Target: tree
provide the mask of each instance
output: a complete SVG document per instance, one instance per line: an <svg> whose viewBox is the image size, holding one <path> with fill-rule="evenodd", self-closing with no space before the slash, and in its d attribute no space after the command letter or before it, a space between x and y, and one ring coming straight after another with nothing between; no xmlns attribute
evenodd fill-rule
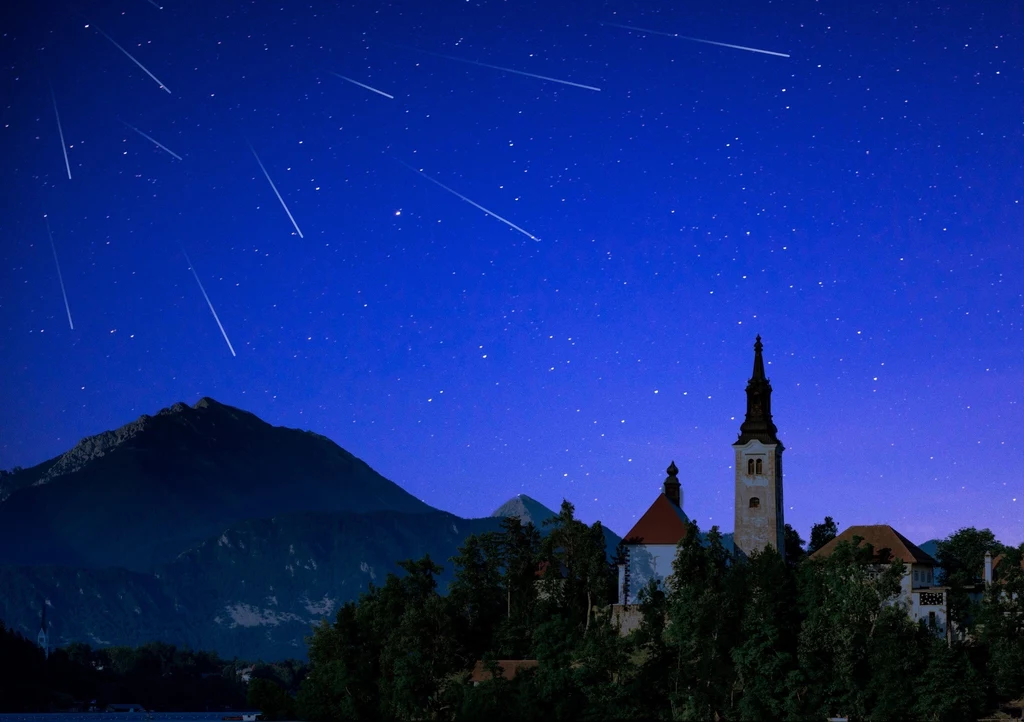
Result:
<svg viewBox="0 0 1024 722"><path fill-rule="evenodd" d="M295 717L295 700L275 681L265 678L255 678L250 681L247 696L248 704L262 713L262 719L269 720L288 720Z"/></svg>
<svg viewBox="0 0 1024 722"><path fill-rule="evenodd" d="M670 657L669 696L673 717L687 719L709 719L729 716L735 679L735 673L730 652L736 641L740 622L739 596L731 586L734 579L730 574L730 556L723 546L720 532L714 526L707 535L706 546L702 543L697 525L691 521L686 534L678 545L672 574L668 580L668 624L665 631Z"/></svg>
<svg viewBox="0 0 1024 722"><path fill-rule="evenodd" d="M941 640L933 640L930 657L927 665L917 684L917 699L914 718L936 722L957 722L961 720L976 719L983 713L985 700L983 681L969 661L965 648L959 643L948 644Z"/></svg>
<svg viewBox="0 0 1024 722"><path fill-rule="evenodd" d="M473 656L478 657L491 648L496 626L506 617L511 595L502 592L502 577L501 536L495 533L469 536L459 549L458 554L450 559L456 572L450 586L449 597L455 611L459 618L460 636L464 644Z"/></svg>
<svg viewBox="0 0 1024 722"><path fill-rule="evenodd" d="M736 672L739 696L738 711L741 719L783 719L789 710L790 684L797 669L797 643L800 625L796 584L793 569L772 549L753 554L747 561L743 582L746 602L743 606L740 638L730 653Z"/></svg>
<svg viewBox="0 0 1024 722"><path fill-rule="evenodd" d="M823 522L812 526L809 543L807 549L807 555L812 554L833 539L838 535L838 528L836 523L831 516L826 516Z"/></svg>
<svg viewBox="0 0 1024 722"><path fill-rule="evenodd" d="M607 603L604 597L609 587L608 578L610 571L602 525L598 521L589 527L574 517L574 507L570 502L563 500L558 516L545 522L553 527L552 531L542 542L542 556L549 564L543 582L550 598L561 604L571 620L579 620L585 631L589 628L595 602Z"/></svg>
<svg viewBox="0 0 1024 722"><path fill-rule="evenodd" d="M940 570L939 583L949 586L948 597L948 635L951 639L954 634L962 635L970 624L973 606L969 596L969 590L982 582L985 552L996 556L1003 548L989 529L962 528L938 543L936 555Z"/></svg>
<svg viewBox="0 0 1024 722"><path fill-rule="evenodd" d="M805 542L800 536L798 532L789 524L785 524L784 531L784 543L785 547L784 552L785 561L791 565L795 565L804 559L807 553L804 549Z"/></svg>
<svg viewBox="0 0 1024 722"><path fill-rule="evenodd" d="M869 641L886 609L898 599L904 566L898 559L886 564L877 563L872 547L855 536L853 543L841 541L827 558L811 560L800 567L801 609L804 618L799 637L800 684L795 698L798 703L798 711L804 715L822 717L837 713L863 716L868 706L865 691L872 674L869 657Z"/></svg>

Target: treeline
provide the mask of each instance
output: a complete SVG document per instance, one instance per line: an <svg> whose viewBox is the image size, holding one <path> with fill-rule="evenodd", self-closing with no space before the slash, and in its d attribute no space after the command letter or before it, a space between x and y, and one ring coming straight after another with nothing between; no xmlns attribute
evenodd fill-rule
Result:
<svg viewBox="0 0 1024 722"><path fill-rule="evenodd" d="M246 696L255 692L259 702L269 699L271 709L278 693L295 695L306 672L306 664L293 661L271 664L224 660L212 653L192 651L157 642L137 647L113 647L94 649L85 644L75 643L51 651L48 658L36 643L0 623L0 713L23 713L89 709L94 706L101 710L114 703L140 704L149 711L191 711L243 709L253 706ZM244 682L243 671L256 685Z"/></svg>
<svg viewBox="0 0 1024 722"><path fill-rule="evenodd" d="M1020 565L1022 549L1003 548L988 530L963 529L940 544L939 555L952 591L957 632L950 639L910 619L905 608L893 604L901 588L902 562L881 563L868 545L843 543L827 558L810 560L806 555L837 535L833 520L814 526L809 549L792 529L787 529L786 556L766 552L741 561L731 558L716 528L702 537L695 523L678 547L670 591L653 584L641 592L637 628L623 637L607 605L616 599L616 560L607 560L600 523L589 527L574 518L573 506L564 503L547 537L515 518L504 520L501 532L469 537L452 560L455 576L446 595L436 587L440 568L429 558L403 562L404 576L393 575L338 611L334 624L322 623L309 640L310 669L297 697L297 712L303 719L562 720L574 719L821 720L836 714L859 720L970 720L1024 694L1024 577ZM985 551L1005 554L998 580L976 604L969 593L980 583ZM496 660L533 659L539 664L505 680ZM477 659L496 677L473 685L469 676Z"/></svg>

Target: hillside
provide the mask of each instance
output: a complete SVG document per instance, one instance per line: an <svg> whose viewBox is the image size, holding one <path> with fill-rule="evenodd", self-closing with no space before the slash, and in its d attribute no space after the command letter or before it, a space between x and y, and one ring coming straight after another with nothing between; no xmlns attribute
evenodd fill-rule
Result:
<svg viewBox="0 0 1024 722"><path fill-rule="evenodd" d="M435 511L325 437L306 431L271 426L254 415L204 397L192 407L179 403L114 430L89 437L61 456L4 478L6 499L0 503L0 564L81 567L120 567L146 572L227 527L244 520L313 510L359 512L389 510L406 513Z"/></svg>
<svg viewBox="0 0 1024 722"><path fill-rule="evenodd" d="M270 660L305 656L305 638L322 618L332 619L339 606L358 597L373 582L382 583L388 572L398 573L397 561L429 555L445 568L441 583L445 587L452 574L448 559L469 534L499 529L498 518L467 520L437 511L420 514L392 512L348 513L308 513L240 523L207 540L150 574L118 569L73 569L57 567L0 567L0 617L9 626L33 638L38 627L40 603L46 600L53 641L59 646L75 640L97 646L136 645L155 640L219 652L222 656Z"/></svg>

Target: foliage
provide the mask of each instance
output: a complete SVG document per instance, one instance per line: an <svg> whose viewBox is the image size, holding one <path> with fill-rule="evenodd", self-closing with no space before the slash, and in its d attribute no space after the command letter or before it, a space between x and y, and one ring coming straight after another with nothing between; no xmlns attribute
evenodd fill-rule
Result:
<svg viewBox="0 0 1024 722"><path fill-rule="evenodd" d="M826 558L786 558L769 549L741 559L732 558L715 527L704 536L693 522L677 548L670 578L646 584L629 610L609 606L616 572L607 560L600 526L579 522L571 505L564 503L545 542L533 526L507 519L498 531L468 537L450 561L454 569L447 592L438 586L444 570L428 556L399 563L401 571L339 609L333 622L322 622L309 637L309 664L250 665L160 644L100 650L73 644L45 658L33 643L0 627L0 710L19 712L58 708L92 695L106 701L137 701L154 709L179 695L194 709L244 703L243 669L251 676L247 699L270 719L341 720L676 720L820 720L837 714L870 721L974 719L1024 693L1024 549L997 548L1004 554L995 580L949 641L907 615L902 562L884 563L862 539L837 544ZM962 529L943 542L943 557L954 571L973 569L980 549L996 548L988 533ZM536 660L536 666L505 673L499 660ZM479 659L492 678L472 684L470 674ZM623 611L638 614L628 634L620 633ZM818 543L828 536L828 520L812 536Z"/></svg>
<svg viewBox="0 0 1024 722"><path fill-rule="evenodd" d="M838 527L832 516L826 516L823 522L812 526L809 543L807 549L807 554L812 554L833 539L838 535Z"/></svg>
<svg viewBox="0 0 1024 722"><path fill-rule="evenodd" d="M307 669L306 664L293 661L273 665L221 659L215 654L185 649L157 642L135 647L111 647L99 649L78 642L51 651L47 658L34 642L7 628L0 621L0 713L105 708L108 704L130 702L158 711L182 711L242 709L247 705L247 691L242 672L248 672L258 685L273 684L287 696L296 692Z"/></svg>

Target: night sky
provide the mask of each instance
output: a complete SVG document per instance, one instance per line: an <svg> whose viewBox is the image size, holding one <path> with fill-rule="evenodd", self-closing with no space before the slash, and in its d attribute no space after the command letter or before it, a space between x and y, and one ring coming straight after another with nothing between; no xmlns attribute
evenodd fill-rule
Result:
<svg viewBox="0 0 1024 722"><path fill-rule="evenodd" d="M703 527L733 527L732 448L743 416L755 334L762 334L784 458L786 519L804 535L828 513L845 526L887 522L918 543L968 525L991 528L1004 543L1024 542L1024 119L1024 4L1008 0L947 4L874 2L396 1L286 3L180 0L10 3L1 16L0 221L0 467L28 466L65 451L82 438L203 395L250 410L269 422L323 433L431 505L465 516L483 516L518 492L555 507L567 496L583 518L624 533L657 496L670 460L679 465L686 510Z"/></svg>

